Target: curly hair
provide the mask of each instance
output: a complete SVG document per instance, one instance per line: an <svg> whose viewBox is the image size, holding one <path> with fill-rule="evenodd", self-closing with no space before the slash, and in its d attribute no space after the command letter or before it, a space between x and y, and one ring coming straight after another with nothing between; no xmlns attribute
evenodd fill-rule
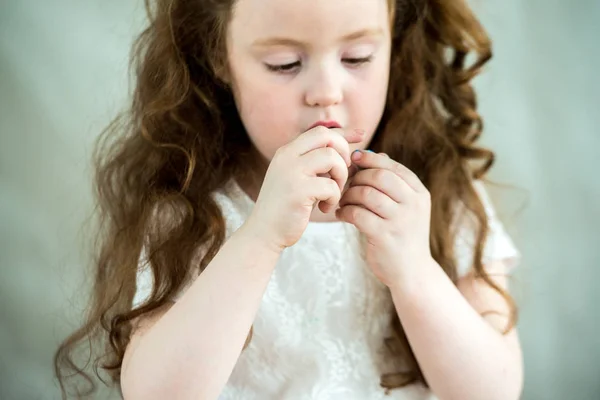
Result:
<svg viewBox="0 0 600 400"><path fill-rule="evenodd" d="M88 396L96 390L95 379L75 359L75 351L81 346L99 346L103 351L93 360L95 374L101 381L99 367L118 385L121 365L132 331L132 320L162 306L184 286L192 268L204 269L225 242L225 220L211 193L245 172L240 168L253 160L253 148L237 112L231 90L223 78L227 71L225 34L235 0L145 0L149 24L134 43L130 65L136 78L131 106L108 125L98 140L94 157L96 167L95 186L99 223L94 264L94 283L92 297L82 326L64 340L55 354L54 365L63 396L67 399L70 377L82 377L88 383L83 390L77 389L78 396ZM491 43L483 28L463 0L388 0L392 30L392 51L386 108L371 144L373 150L386 153L415 172L431 192L432 214L430 243L433 256L454 283L458 278L453 245L456 233L452 223L457 203L461 203L476 217L477 225L473 272L504 297L511 311L505 333L515 325L517 309L511 296L493 282L484 269L482 258L488 223L484 208L473 186L473 180L483 177L493 163L494 154L476 144L483 127L471 81L491 57ZM391 355L404 359L409 369L381 376L381 386L391 390L418 381L427 384L407 339L400 320L393 311L394 336L385 340ZM143 245L147 250L155 284L149 300L139 307L132 308L139 257ZM198 265L191 262L199 247L207 249ZM157 210L166 217L155 223ZM476 60L468 66L466 60L471 53Z"/></svg>

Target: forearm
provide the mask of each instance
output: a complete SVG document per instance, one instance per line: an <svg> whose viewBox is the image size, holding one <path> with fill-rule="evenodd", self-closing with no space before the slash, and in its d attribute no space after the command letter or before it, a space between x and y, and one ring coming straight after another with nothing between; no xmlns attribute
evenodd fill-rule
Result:
<svg viewBox="0 0 600 400"><path fill-rule="evenodd" d="M521 392L522 380L522 361L519 347L514 333L505 336L485 321L467 301L435 261L426 264L421 266L409 277L390 288L395 306L412 348L427 381L434 393L442 400L458 399L462 400L475 399L518 399Z"/></svg>
<svg viewBox="0 0 600 400"><path fill-rule="evenodd" d="M187 399L216 399L227 381L241 352L273 270L279 257L279 252L261 245L241 227L224 245L212 261L181 298L141 339L128 366L128 392L137 394L131 398L158 399L170 398Z"/></svg>

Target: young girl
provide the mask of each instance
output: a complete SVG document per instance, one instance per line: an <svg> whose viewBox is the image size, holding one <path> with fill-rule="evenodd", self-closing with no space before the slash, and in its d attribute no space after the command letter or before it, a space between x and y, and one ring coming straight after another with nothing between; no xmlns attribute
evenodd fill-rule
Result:
<svg viewBox="0 0 600 400"><path fill-rule="evenodd" d="M67 375L74 371L89 378L71 359L78 343L107 344L96 363L118 384L125 399L518 399L522 385L522 359L515 326L516 310L508 291L506 276L519 255L496 217L480 180L492 163L494 153L476 146L482 127L470 81L491 56L489 39L466 5L461 0L158 0L148 6L151 23L138 40L134 60L137 84L131 112L108 128L117 135L99 148L97 186L103 224L94 295L86 323L62 344L54 360L65 397ZM472 51L477 56L469 66L465 60Z"/></svg>

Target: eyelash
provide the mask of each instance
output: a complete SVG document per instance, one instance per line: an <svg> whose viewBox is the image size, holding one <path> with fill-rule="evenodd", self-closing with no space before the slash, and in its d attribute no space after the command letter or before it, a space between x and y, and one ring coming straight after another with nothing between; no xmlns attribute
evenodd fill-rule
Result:
<svg viewBox="0 0 600 400"><path fill-rule="evenodd" d="M273 72L280 73L291 73L297 67L301 66L301 61L295 61L297 62L281 65L275 65L265 64L268 69ZM345 58L341 60L350 64L354 67L358 67L364 64L368 63L372 61L373 56L367 56L369 57L355 58Z"/></svg>

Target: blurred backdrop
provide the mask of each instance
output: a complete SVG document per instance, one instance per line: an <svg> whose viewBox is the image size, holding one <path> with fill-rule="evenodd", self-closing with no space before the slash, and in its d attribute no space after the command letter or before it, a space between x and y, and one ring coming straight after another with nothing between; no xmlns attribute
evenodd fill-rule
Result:
<svg viewBox="0 0 600 400"><path fill-rule="evenodd" d="M482 142L497 151L497 162L490 178L507 185L490 189L504 222L524 255L512 286L521 308L519 327L524 350L526 373L524 400L600 400L600 290L600 179L598 175L600 140L600 60L599 39L600 1L519 0L489 1L472 1L494 42L494 59L476 83L479 92L480 108L486 123ZM93 141L117 111L126 104L128 93L127 66L130 44L145 22L142 1L90 0L0 0L0 399L55 399L59 396L51 369L52 355L60 339L74 328L86 299L84 273L88 260L89 235L84 225L92 210L90 159ZM98 398L117 398L105 393Z"/></svg>

